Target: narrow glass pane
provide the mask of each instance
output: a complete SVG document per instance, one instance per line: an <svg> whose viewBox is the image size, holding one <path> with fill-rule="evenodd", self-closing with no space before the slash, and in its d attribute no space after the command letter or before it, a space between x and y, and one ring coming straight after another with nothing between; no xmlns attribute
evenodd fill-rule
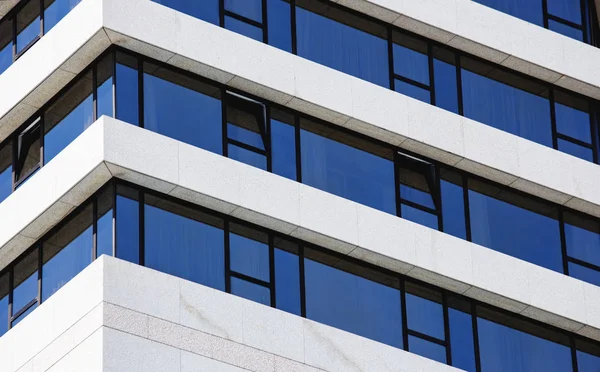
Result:
<svg viewBox="0 0 600 372"><path fill-rule="evenodd" d="M600 369L600 353L597 347L593 348L595 353L594 354L586 352L579 350L578 349L576 353L577 363L578 372L598 372Z"/></svg>
<svg viewBox="0 0 600 372"><path fill-rule="evenodd" d="M13 62L13 56L12 23L8 18L4 18L0 23L0 74L4 72Z"/></svg>
<svg viewBox="0 0 600 372"><path fill-rule="evenodd" d="M430 91L416 86L412 84L399 80L395 80L395 91L408 96L419 100L426 103L431 103L431 96Z"/></svg>
<svg viewBox="0 0 600 372"><path fill-rule="evenodd" d="M118 193L116 203L116 257L120 258L133 263L139 263L139 191L124 187L118 186L117 189Z"/></svg>
<svg viewBox="0 0 600 372"><path fill-rule="evenodd" d="M78 81L50 107L45 112L44 118L45 122L44 128L45 132L44 143L44 162L48 163L61 151L93 123L93 98L92 73L89 71Z"/></svg>
<svg viewBox="0 0 600 372"><path fill-rule="evenodd" d="M13 147L12 144L12 140L8 140L0 149L0 203L9 196L12 192L12 151Z"/></svg>
<svg viewBox="0 0 600 372"><path fill-rule="evenodd" d="M290 52L292 51L291 32L292 34L291 25L290 3L286 0L268 0L267 3L268 29L268 38L269 44L283 50Z"/></svg>
<svg viewBox="0 0 600 372"><path fill-rule="evenodd" d="M547 9L549 14L566 20L577 24L581 24L581 13L580 0L547 0Z"/></svg>
<svg viewBox="0 0 600 372"><path fill-rule="evenodd" d="M112 63L113 58L112 54L110 54L98 63L97 70L97 118L99 118L103 115L114 117L113 102L113 68Z"/></svg>
<svg viewBox="0 0 600 372"><path fill-rule="evenodd" d="M429 64L427 52L427 46L426 42L400 33L394 33L393 55L394 61L394 72L399 75L429 86Z"/></svg>
<svg viewBox="0 0 600 372"><path fill-rule="evenodd" d="M600 223L594 219L585 217L581 215L564 212L564 226L565 238L567 249L567 254L572 257L588 262L595 265L600 266Z"/></svg>
<svg viewBox="0 0 600 372"><path fill-rule="evenodd" d="M441 363L446 363L446 349L444 346L413 336L409 335L408 339L409 345L409 351L427 358L435 360Z"/></svg>
<svg viewBox="0 0 600 372"><path fill-rule="evenodd" d="M593 162L593 152L591 148L584 147L569 141L564 140L559 138L557 142L559 151L566 153L581 159Z"/></svg>
<svg viewBox="0 0 600 372"><path fill-rule="evenodd" d="M462 181L461 175L442 169L441 172L441 183L440 181L442 200L442 212L444 233L445 232L459 238L466 239L466 228L465 211Z"/></svg>
<svg viewBox="0 0 600 372"><path fill-rule="evenodd" d="M136 58L122 53L117 53L116 78L116 118L134 125L139 125L138 85L138 66Z"/></svg>
<svg viewBox="0 0 600 372"><path fill-rule="evenodd" d="M275 237L274 244L276 248L274 251L276 295L276 304L278 309L297 315L301 315L300 284L299 257L297 254L297 245Z"/></svg>
<svg viewBox="0 0 600 372"><path fill-rule="evenodd" d="M257 22L262 23L262 0L224 0L224 4L225 10L227 10Z"/></svg>
<svg viewBox="0 0 600 372"><path fill-rule="evenodd" d="M309 259L305 259L306 313L307 318L369 338L395 347L402 348L401 298L399 290L376 282L326 265Z"/></svg>
<svg viewBox="0 0 600 372"><path fill-rule="evenodd" d="M263 41L263 30L260 28L234 18L227 16L224 17L225 24L225 28L232 31L248 37L261 42Z"/></svg>
<svg viewBox="0 0 600 372"><path fill-rule="evenodd" d="M9 297L9 276L8 272L0 276L0 336L7 332L8 328L9 314L8 315Z"/></svg>
<svg viewBox="0 0 600 372"><path fill-rule="evenodd" d="M46 33L52 28L82 0L44 0L44 33Z"/></svg>
<svg viewBox="0 0 600 372"><path fill-rule="evenodd" d="M270 292L269 288L268 288L233 277L231 279L231 293L238 296L260 303L265 305L270 306Z"/></svg>
<svg viewBox="0 0 600 372"><path fill-rule="evenodd" d="M583 42L583 31L579 29L569 26L563 23L557 22L553 20L549 20L548 23L549 29L556 32L573 39L578 40Z"/></svg>
<svg viewBox="0 0 600 372"><path fill-rule="evenodd" d="M271 110L271 120L270 122L271 130L272 172L292 180L297 180L296 161L296 146L295 129L293 125L293 116L275 110Z"/></svg>
<svg viewBox="0 0 600 372"><path fill-rule="evenodd" d="M145 63L145 70L154 72L144 74L144 127L150 130L203 149L222 154L222 129L220 92L217 88L176 73Z"/></svg>
<svg viewBox="0 0 600 372"><path fill-rule="evenodd" d="M228 147L228 157L230 158L247 164L263 170L267 170L267 160L265 156L261 154L230 144Z"/></svg>
<svg viewBox="0 0 600 372"><path fill-rule="evenodd" d="M557 132L574 138L589 144L592 142L591 138L590 117L588 103L587 101L575 98L563 93L556 92L555 94L557 102L555 104L555 109ZM559 99L564 103L558 103Z"/></svg>
<svg viewBox="0 0 600 372"><path fill-rule="evenodd" d="M229 237L230 243L230 265L231 270L266 282L270 282L269 263L269 254L268 237L266 233L260 232L244 226L235 224L231 224Z"/></svg>
<svg viewBox="0 0 600 372"><path fill-rule="evenodd" d="M219 0L152 0L154 1L184 13L219 26Z"/></svg>
<svg viewBox="0 0 600 372"><path fill-rule="evenodd" d="M13 270L14 280L13 299L12 314L15 314L31 301L37 298L38 294L38 248L32 250L23 257L19 261L15 266Z"/></svg>
<svg viewBox="0 0 600 372"><path fill-rule="evenodd" d="M442 294L426 288L407 282L406 285L406 301L407 321L408 329L422 333L441 340L445 339L443 311L441 301Z"/></svg>
<svg viewBox="0 0 600 372"><path fill-rule="evenodd" d="M23 132L19 136L17 141L18 145L17 152L17 166L15 170L15 177L18 182L22 182L40 168L40 145L41 129L38 119Z"/></svg>
<svg viewBox="0 0 600 372"><path fill-rule="evenodd" d="M16 14L17 28L17 54L21 52L26 47L36 38L40 36L41 30L39 12L40 14L40 4L39 0L31 0Z"/></svg>
<svg viewBox="0 0 600 372"><path fill-rule="evenodd" d="M92 262L93 233L92 220L92 206L91 203L76 215L65 225L43 242L42 292L42 302L46 300L80 272Z"/></svg>
<svg viewBox="0 0 600 372"><path fill-rule="evenodd" d="M327 128L315 127L308 127L309 122L301 120L302 127L301 138L302 182L308 185L377 209L392 214L396 215L396 207L394 181L394 164L391 159L391 150L387 155L385 150L376 146L369 147L370 143L362 143L350 136L341 133L339 138L349 144L342 143L326 136L335 138L336 134L328 133ZM387 159L366 150L389 156ZM315 132L310 131L303 128L315 130ZM317 130L324 135L317 134Z"/></svg>
<svg viewBox="0 0 600 372"><path fill-rule="evenodd" d="M433 229L438 230L438 217L431 213L409 206L405 204L401 204L401 214L402 218L406 219L425 226L429 227Z"/></svg>
<svg viewBox="0 0 600 372"><path fill-rule="evenodd" d="M225 290L224 257L224 244L223 221L210 215L146 194L145 217L145 266L188 280L221 290Z"/></svg>
<svg viewBox="0 0 600 372"><path fill-rule="evenodd" d="M455 113L458 113L458 94L457 85L458 83L456 74L455 57L454 53L438 47L434 47L433 50L434 62L435 102L436 106Z"/></svg>
<svg viewBox="0 0 600 372"><path fill-rule="evenodd" d="M475 352L472 325L472 315L453 308L449 308L448 312L449 318L451 353L452 351L452 365L469 372L476 372Z"/></svg>
<svg viewBox="0 0 600 372"><path fill-rule="evenodd" d="M265 139L266 127L265 109L264 105L256 101L228 93L227 98L226 118L227 120L227 134L229 139L233 139L261 150L266 150Z"/></svg>
<svg viewBox="0 0 600 372"><path fill-rule="evenodd" d="M408 169L404 168L402 163L400 162L399 176L400 188L400 195L402 199L407 200L432 209L436 209L431 191L425 175Z"/></svg>
<svg viewBox="0 0 600 372"><path fill-rule="evenodd" d="M519 0L473 0L479 3L483 4L500 11L543 27L543 19L542 0L531 0L527 1Z"/></svg>
<svg viewBox="0 0 600 372"><path fill-rule="evenodd" d="M104 254L109 256L113 256L113 196L114 186L111 186L104 191L98 198L97 203L97 243L96 250L97 258Z"/></svg>
<svg viewBox="0 0 600 372"><path fill-rule="evenodd" d="M600 286L600 272L574 263L569 261L568 266L569 272L569 276L576 278L581 280L595 285Z"/></svg>
<svg viewBox="0 0 600 372"><path fill-rule="evenodd" d="M228 123L227 130L228 139L232 139L246 144L261 150L264 150L264 145L263 140L261 134L245 128L235 125Z"/></svg>
<svg viewBox="0 0 600 372"><path fill-rule="evenodd" d="M326 17L304 8L313 5L308 1L297 1L296 18L297 45L298 55L318 63L385 87L389 87L388 53L385 27L376 24L337 9L328 7ZM349 25L362 26L368 28L367 32Z"/></svg>

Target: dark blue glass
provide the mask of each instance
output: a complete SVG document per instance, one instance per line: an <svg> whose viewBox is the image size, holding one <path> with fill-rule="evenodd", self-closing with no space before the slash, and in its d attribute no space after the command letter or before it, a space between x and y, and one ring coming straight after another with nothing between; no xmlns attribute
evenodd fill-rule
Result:
<svg viewBox="0 0 600 372"><path fill-rule="evenodd" d="M257 22L262 23L262 0L224 0L224 6L225 10L227 10Z"/></svg>
<svg viewBox="0 0 600 372"><path fill-rule="evenodd" d="M276 300L277 308L293 314L300 315L301 313L300 286L299 257L295 254L279 249L275 249L274 254L275 266Z"/></svg>
<svg viewBox="0 0 600 372"><path fill-rule="evenodd" d="M134 263L139 263L139 204L136 192L128 193L130 197L121 195L117 195L116 208L116 256L124 260ZM134 197L135 199L129 198Z"/></svg>
<svg viewBox="0 0 600 372"><path fill-rule="evenodd" d="M443 224L444 232L462 239L466 239L466 227L463 191L463 187L451 182L447 181L442 178L440 183L441 187Z"/></svg>
<svg viewBox="0 0 600 372"><path fill-rule="evenodd" d="M164 5L184 13L219 26L219 0L153 0L153 1Z"/></svg>
<svg viewBox="0 0 600 372"><path fill-rule="evenodd" d="M581 6L580 0L546 0L547 4L547 8L548 14L567 20L576 24L582 24L581 15Z"/></svg>
<svg viewBox="0 0 600 372"><path fill-rule="evenodd" d="M479 193L469 189L469 197L472 241L476 243L523 260L528 261L558 272L563 272L559 225L557 220Z"/></svg>
<svg viewBox="0 0 600 372"><path fill-rule="evenodd" d="M42 291L42 302L46 300L80 272L92 262L93 235L92 220L92 209L90 205L80 214L43 243Z"/></svg>
<svg viewBox="0 0 600 372"><path fill-rule="evenodd" d="M261 42L263 41L263 30L260 28L247 23L225 15L225 28L232 31L248 37Z"/></svg>
<svg viewBox="0 0 600 372"><path fill-rule="evenodd" d="M591 140L590 117L589 113L559 103L555 103L555 111L557 132L591 144L592 140Z"/></svg>
<svg viewBox="0 0 600 372"><path fill-rule="evenodd" d="M557 141L559 151L566 153L581 159L593 162L593 152L591 148L584 147L569 141L564 140L559 138Z"/></svg>
<svg viewBox="0 0 600 372"><path fill-rule="evenodd" d="M548 23L549 29L568 37L578 40L583 42L583 31L553 20L549 20Z"/></svg>
<svg viewBox="0 0 600 372"><path fill-rule="evenodd" d="M403 169L400 169L400 194L401 198L431 209L435 209L435 205L424 176L415 172ZM405 181L410 182L410 186L404 183ZM406 176L407 180L403 180Z"/></svg>
<svg viewBox="0 0 600 372"><path fill-rule="evenodd" d="M243 236L234 233L230 233L230 250L231 270L266 282L270 281L269 264L269 249L268 244Z"/></svg>
<svg viewBox="0 0 600 372"><path fill-rule="evenodd" d="M434 79L436 88L435 93L436 106L455 113L458 113L458 96L456 72L456 65L450 64L438 59L434 59Z"/></svg>
<svg viewBox="0 0 600 372"><path fill-rule="evenodd" d="M12 169L13 171L12 162L12 143L10 140L2 147L0 147L0 203L9 196L12 192Z"/></svg>
<svg viewBox="0 0 600 372"><path fill-rule="evenodd" d="M549 101L545 98L505 84L470 71L463 69L462 74L463 102L465 116L491 126L544 145L552 147L552 136Z"/></svg>
<svg viewBox="0 0 600 372"><path fill-rule="evenodd" d="M4 72L11 65L13 61L12 50L12 43L10 43L1 49L0 50L0 74Z"/></svg>
<svg viewBox="0 0 600 372"><path fill-rule="evenodd" d="M525 1L521 0L473 0L475 1L500 11L543 27L543 15L542 0L529 0Z"/></svg>
<svg viewBox="0 0 600 372"><path fill-rule="evenodd" d="M574 263L570 261L568 264L569 276L576 278L581 280L595 285L600 286L600 272Z"/></svg>
<svg viewBox="0 0 600 372"><path fill-rule="evenodd" d="M302 182L308 185L380 210L388 213L395 214L394 165L392 161L324 137L306 130L301 130L302 170Z"/></svg>
<svg viewBox="0 0 600 372"><path fill-rule="evenodd" d="M580 226L568 223L568 219L569 215L565 214L566 215L564 227L566 245L567 247L567 254L571 257L575 258L600 266L600 227L596 221L585 221L592 225L587 228Z"/></svg>
<svg viewBox="0 0 600 372"><path fill-rule="evenodd" d="M394 72L399 75L429 86L429 64L427 55L413 49L403 46L397 44L393 44Z"/></svg>
<svg viewBox="0 0 600 372"><path fill-rule="evenodd" d="M438 230L438 217L431 213L409 206L405 204L401 204L401 214L402 218L406 219L425 226L429 227L433 229Z"/></svg>
<svg viewBox="0 0 600 372"><path fill-rule="evenodd" d="M40 14L40 4L39 0L31 0L16 14L17 31L16 52L17 54L24 50L28 46L38 37L39 37L41 32Z"/></svg>
<svg viewBox="0 0 600 372"><path fill-rule="evenodd" d="M446 363L446 349L444 346L410 335L409 335L408 339L409 347L409 351L427 358L432 359L441 363Z"/></svg>
<svg viewBox="0 0 600 372"><path fill-rule="evenodd" d="M97 258L104 254L109 256L113 256L113 211L114 210L110 209L98 217L97 226Z"/></svg>
<svg viewBox="0 0 600 372"><path fill-rule="evenodd" d="M150 130L203 149L222 154L222 140L221 101L200 92L146 73L144 77L144 127ZM202 83L199 89L205 87Z"/></svg>
<svg viewBox="0 0 600 372"><path fill-rule="evenodd" d="M82 0L44 0L44 33L47 33L51 29L78 4Z"/></svg>
<svg viewBox="0 0 600 372"><path fill-rule="evenodd" d="M444 322L442 304L408 293L406 293L407 324L409 329L434 337L440 340L444 340Z"/></svg>
<svg viewBox="0 0 600 372"><path fill-rule="evenodd" d="M228 123L227 128L227 134L229 139L232 139L254 147L259 149L264 150L264 143L261 134L241 127L230 123Z"/></svg>
<svg viewBox="0 0 600 372"><path fill-rule="evenodd" d="M222 228L216 227L201 221L146 204L145 209L144 229L145 239L145 266L191 281L221 290L225 290L224 257L224 234ZM198 218L204 217L201 214Z"/></svg>
<svg viewBox="0 0 600 372"><path fill-rule="evenodd" d="M15 327L18 323L24 319L32 312L37 308L38 304L36 303L35 303L26 311L23 313L17 318L12 322L12 327Z"/></svg>
<svg viewBox="0 0 600 372"><path fill-rule="evenodd" d="M412 84L399 80L395 80L395 91L408 96L419 100L426 103L431 103L431 96L430 91L416 86Z"/></svg>
<svg viewBox="0 0 600 372"><path fill-rule="evenodd" d="M372 281L325 265L305 258L306 314L307 318L369 338L393 346L402 348L401 298L399 290Z"/></svg>
<svg viewBox="0 0 600 372"><path fill-rule="evenodd" d="M0 337L5 334L8 330L8 314L9 296L8 292L9 290L9 286L8 275L4 275L3 277L0 277L0 290L3 292L0 292Z"/></svg>
<svg viewBox="0 0 600 372"><path fill-rule="evenodd" d="M296 163L296 154L295 131L294 127L284 122L271 118L271 141L272 163L272 172L292 180L297 180Z"/></svg>
<svg viewBox="0 0 600 372"><path fill-rule="evenodd" d="M135 125L139 125L138 87L138 71L130 66L118 63L116 66L116 117L124 122Z"/></svg>
<svg viewBox="0 0 600 372"><path fill-rule="evenodd" d="M298 55L321 64L385 87L389 87L389 78L387 40L317 14L297 6L296 13Z"/></svg>
<svg viewBox="0 0 600 372"><path fill-rule="evenodd" d="M265 156L261 154L230 144L228 147L228 157L235 160L242 162L260 169L267 170L267 160Z"/></svg>
<svg viewBox="0 0 600 372"><path fill-rule="evenodd" d="M238 278L232 277L231 280L231 293L238 296L260 303L264 305L270 306L270 292L269 288L265 287L252 283L246 281Z"/></svg>
<svg viewBox="0 0 600 372"><path fill-rule="evenodd" d="M511 328L493 322L482 318L478 318L479 349L482 371L491 372L503 372L507 371L518 372L559 372L572 371L571 351L569 347Z"/></svg>
<svg viewBox="0 0 600 372"><path fill-rule="evenodd" d="M578 350L576 353L577 361L578 372L596 372L600 371L600 356L587 353Z"/></svg>
<svg viewBox="0 0 600 372"><path fill-rule="evenodd" d="M96 118L99 118L103 115L114 117L113 100L113 76L112 55L109 55L100 62L97 66L97 113Z"/></svg>
<svg viewBox="0 0 600 372"><path fill-rule="evenodd" d="M292 48L291 33L292 35L291 24L290 3L286 0L268 0L267 3L268 29L268 38L269 44L285 51L292 52Z"/></svg>
<svg viewBox="0 0 600 372"><path fill-rule="evenodd" d="M469 372L476 372L475 352L472 325L472 319L471 315L449 307L448 313L449 319L449 327L452 358L452 365Z"/></svg>
<svg viewBox="0 0 600 372"><path fill-rule="evenodd" d="M38 272L36 271L31 274L24 280L18 284L16 286L13 291L13 314L15 314L19 311L26 305L34 299L37 298L38 292ZM37 251L35 254L37 255Z"/></svg>

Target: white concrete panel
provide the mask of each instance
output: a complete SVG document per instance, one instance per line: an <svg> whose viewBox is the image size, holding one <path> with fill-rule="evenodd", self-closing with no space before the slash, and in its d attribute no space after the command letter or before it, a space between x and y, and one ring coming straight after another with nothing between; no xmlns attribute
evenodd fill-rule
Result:
<svg viewBox="0 0 600 372"><path fill-rule="evenodd" d="M120 330L133 335L145 338L149 338L149 316L145 314L106 302L104 302L103 305L102 324L107 327Z"/></svg>
<svg viewBox="0 0 600 372"><path fill-rule="evenodd" d="M90 372L105 372L103 357L103 348L105 340L105 334L104 329L100 328L80 344L68 354L66 355L50 368L46 372L79 372L83 371Z"/></svg>
<svg viewBox="0 0 600 372"><path fill-rule="evenodd" d="M181 355L181 372L206 372L210 371L231 372L244 372L249 370L244 369L228 364L212 359L188 352L182 350Z"/></svg>

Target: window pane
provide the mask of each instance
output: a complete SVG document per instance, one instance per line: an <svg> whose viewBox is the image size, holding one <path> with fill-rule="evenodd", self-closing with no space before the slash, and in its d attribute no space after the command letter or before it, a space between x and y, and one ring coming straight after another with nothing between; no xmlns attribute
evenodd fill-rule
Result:
<svg viewBox="0 0 600 372"><path fill-rule="evenodd" d="M4 72L13 62L13 51L12 28L12 22L8 18L4 18L0 23L0 74Z"/></svg>
<svg viewBox="0 0 600 372"><path fill-rule="evenodd" d="M44 33L46 33L52 28L82 0L44 0Z"/></svg>
<svg viewBox="0 0 600 372"><path fill-rule="evenodd" d="M474 342L472 328L472 315L453 308L449 308L448 312L449 318L449 324L450 340L452 356L452 365L458 368L471 372L476 372Z"/></svg>
<svg viewBox="0 0 600 372"><path fill-rule="evenodd" d="M598 372L600 369L600 354L598 354L598 350L596 350L596 354L587 353L579 350L576 352L578 372Z"/></svg>
<svg viewBox="0 0 600 372"><path fill-rule="evenodd" d="M267 234L236 224L231 224L229 237L230 250L231 270L266 282L270 282L269 263L269 253L268 238Z"/></svg>
<svg viewBox="0 0 600 372"><path fill-rule="evenodd" d="M139 264L139 191L120 186L117 187L116 214L116 256L124 260L134 263Z"/></svg>
<svg viewBox="0 0 600 372"><path fill-rule="evenodd" d="M98 198L97 205L97 243L96 250L97 258L104 254L109 256L113 256L113 196L114 186L111 186L104 191Z"/></svg>
<svg viewBox="0 0 600 372"><path fill-rule="evenodd" d="M409 351L417 354L437 361L442 363L446 363L446 349L443 345L436 344L414 336L409 335Z"/></svg>
<svg viewBox="0 0 600 372"><path fill-rule="evenodd" d="M103 115L114 117L113 102L113 67L112 63L113 57L111 53L98 63L97 70L97 118L99 118Z"/></svg>
<svg viewBox="0 0 600 372"><path fill-rule="evenodd" d="M234 94L229 93L226 98L227 102L226 116L227 120L227 134L229 139L232 139L261 150L267 149L265 143L266 127L265 108L262 103Z"/></svg>
<svg viewBox="0 0 600 372"><path fill-rule="evenodd" d="M597 220L565 212L564 215L564 228L567 250L567 254L572 257L600 266L600 225Z"/></svg>
<svg viewBox="0 0 600 372"><path fill-rule="evenodd" d="M505 190L498 194L499 190L487 185L479 189L489 194L486 195L469 189L470 216L471 222L472 241L476 243L526 261L534 263L558 272L563 272L559 226L554 206L529 201ZM469 180L469 185L480 187L478 183ZM531 202L528 204L521 204L523 208L510 202L520 203ZM547 212L546 216L535 211ZM504 196L504 200L497 199ZM496 198L488 195L496 195Z"/></svg>
<svg viewBox="0 0 600 372"><path fill-rule="evenodd" d="M13 270L14 280L13 299L12 314L15 314L31 301L37 298L38 294L38 248L36 248L27 253L15 266Z"/></svg>
<svg viewBox="0 0 600 372"><path fill-rule="evenodd" d="M261 150L264 150L264 145L263 140L261 134L232 124L228 124L227 132L229 139L244 143Z"/></svg>
<svg viewBox="0 0 600 372"><path fill-rule="evenodd" d="M152 75L148 73L144 73L144 128L184 142L222 155L222 129L220 91L216 88L173 72L145 63L145 71L152 71Z"/></svg>
<svg viewBox="0 0 600 372"><path fill-rule="evenodd" d="M391 159L391 151L385 155L386 149L377 148L373 147L369 149L390 157L384 158L377 155L323 136L309 130L319 131L325 135L336 138L336 133L327 132L327 128L312 125L306 120L301 119L302 128L301 132L302 168L302 182L308 185L383 211L388 213L395 214L394 165ZM340 133L339 138L349 143L363 145L358 140ZM363 146L370 146L366 142Z"/></svg>
<svg viewBox="0 0 600 372"><path fill-rule="evenodd" d="M138 87L138 64L136 58L122 53L116 53L116 59L117 63L116 68L116 118L134 125L139 125Z"/></svg>
<svg viewBox="0 0 600 372"><path fill-rule="evenodd" d="M93 123L93 98L92 73L89 71L49 108L45 111L44 122L45 135L44 140L44 162L47 163L52 159L86 129Z"/></svg>
<svg viewBox="0 0 600 372"><path fill-rule="evenodd" d="M233 277L231 279L231 293L238 296L260 303L265 305L270 306L270 292L269 288L268 288Z"/></svg>
<svg viewBox="0 0 600 372"><path fill-rule="evenodd" d="M447 50L434 47L433 50L434 59L433 63L434 65L435 97L435 104L439 107L458 114L458 99L457 82L455 60L455 54Z"/></svg>
<svg viewBox="0 0 600 372"><path fill-rule="evenodd" d="M431 103L431 96L430 91L416 86L412 84L399 80L395 80L395 91L408 96L419 100L426 103Z"/></svg>
<svg viewBox="0 0 600 372"><path fill-rule="evenodd" d="M292 180L297 180L296 161L296 146L295 129L293 125L293 116L283 112L271 110L271 118L270 122L271 140L272 164L272 172Z"/></svg>
<svg viewBox="0 0 600 372"><path fill-rule="evenodd" d="M36 309L38 304L36 303L35 303L26 311L23 313L17 318L12 322L12 327L15 327L18 323L24 319L32 312Z"/></svg>
<svg viewBox="0 0 600 372"><path fill-rule="evenodd" d="M268 0L267 4L268 26L268 36L269 44L283 50L290 52L292 51L291 38L290 3L286 0Z"/></svg>
<svg viewBox="0 0 600 372"><path fill-rule="evenodd" d="M224 244L223 221L216 217L146 194L145 217L145 266L220 290L225 290L224 257Z"/></svg>
<svg viewBox="0 0 600 372"><path fill-rule="evenodd" d="M17 155L17 166L15 170L15 177L18 182L21 182L34 173L40 166L40 145L41 127L39 123L39 119L37 119L20 134L17 141L18 142Z"/></svg>
<svg viewBox="0 0 600 372"><path fill-rule="evenodd" d="M224 0L224 4L225 10L227 10L260 23L262 23L262 0Z"/></svg>
<svg viewBox="0 0 600 372"><path fill-rule="evenodd" d="M441 173L441 179L440 183L441 187L443 223L444 231L445 232L459 238L466 239L466 230L465 211L462 181L462 176L442 168Z"/></svg>
<svg viewBox="0 0 600 372"><path fill-rule="evenodd" d="M167 6L184 13L211 23L219 26L219 0L204 0L200 1L196 0L152 0L158 3Z"/></svg>
<svg viewBox="0 0 600 372"><path fill-rule="evenodd" d="M297 248L296 244L275 237L274 242L276 249L274 249L276 301L277 308L297 315L301 315L300 284L299 257L297 254Z"/></svg>
<svg viewBox="0 0 600 372"><path fill-rule="evenodd" d="M566 20L577 24L581 24L581 15L580 0L546 0L548 13L552 15Z"/></svg>
<svg viewBox="0 0 600 372"><path fill-rule="evenodd" d="M248 37L261 42L263 41L263 30L260 28L247 23L228 16L224 17L225 24L225 28L232 31Z"/></svg>
<svg viewBox="0 0 600 372"><path fill-rule="evenodd" d="M12 192L12 147L12 140L8 140L0 149L0 203L9 196Z"/></svg>
<svg viewBox="0 0 600 372"><path fill-rule="evenodd" d="M441 340L445 340L443 311L441 301L441 294L407 282L406 287L406 301L407 321L408 329L419 332ZM428 298L422 297L427 296Z"/></svg>
<svg viewBox="0 0 600 372"><path fill-rule="evenodd" d="M548 23L549 29L568 37L578 40L583 42L583 31L553 20L549 20Z"/></svg>
<svg viewBox="0 0 600 372"><path fill-rule="evenodd" d="M462 77L464 116L470 118L499 129L547 146L552 147L552 135L550 115L550 106L545 87L519 77L494 68L490 65L476 62L463 57L462 64Z"/></svg>
<svg viewBox="0 0 600 372"><path fill-rule="evenodd" d="M593 162L593 152L591 148L587 148L571 142L569 141L563 140L559 138L558 141L558 150L562 152L566 153L587 161Z"/></svg>
<svg viewBox="0 0 600 372"><path fill-rule="evenodd" d="M401 204L401 217L410 221L429 227L433 229L438 230L438 219L437 215L406 205L407 204Z"/></svg>
<svg viewBox="0 0 600 372"><path fill-rule="evenodd" d="M581 100L559 92L555 92L555 97L556 101L555 105L555 109L557 132L564 134L587 143L591 144L590 114L588 112L588 105L587 101Z"/></svg>
<svg viewBox="0 0 600 372"><path fill-rule="evenodd" d="M474 0L477 2L511 15L543 27L543 21L542 0L530 0L526 1L520 0Z"/></svg>
<svg viewBox="0 0 600 372"><path fill-rule="evenodd" d="M394 72L399 75L429 86L429 64L427 52L427 46L426 42L395 32L393 39Z"/></svg>
<svg viewBox="0 0 600 372"><path fill-rule="evenodd" d="M24 8L18 12L16 17L17 23L17 48L16 52L19 53L32 42L35 38L39 36L41 31L39 14L40 10L40 4L39 0L30 0Z"/></svg>
<svg viewBox="0 0 600 372"><path fill-rule="evenodd" d="M595 285L600 286L600 272L577 264L570 262L568 264L569 276L576 278L581 280Z"/></svg>
<svg viewBox="0 0 600 372"><path fill-rule="evenodd" d="M306 313L307 318L363 336L393 346L402 348L401 298L399 290L317 262L310 259L305 259Z"/></svg>
<svg viewBox="0 0 600 372"><path fill-rule="evenodd" d="M261 154L230 144L228 147L228 157L235 160L242 162L260 169L267 170L267 160L265 156Z"/></svg>
<svg viewBox="0 0 600 372"><path fill-rule="evenodd" d="M9 290L9 275L10 274L6 273L0 277L0 336L7 332L8 328L8 322Z"/></svg>
<svg viewBox="0 0 600 372"><path fill-rule="evenodd" d="M400 195L402 199L407 200L432 209L436 209L431 191L425 175L409 169L404 168L402 162L400 162L399 176L400 188Z"/></svg>
<svg viewBox="0 0 600 372"><path fill-rule="evenodd" d="M43 243L42 294L42 302L46 300L92 262L93 233L92 222L92 205L90 204L79 213L73 217L70 221L45 241Z"/></svg>
<svg viewBox="0 0 600 372"><path fill-rule="evenodd" d="M327 14L328 18L308 10L302 6L308 7L307 1L297 1L296 15L298 55L318 63L338 70L382 86L389 87L388 53L385 27L370 23L363 18L357 19L357 17L337 9L327 7ZM349 24L360 24L368 28L371 33L349 26ZM331 19L335 17L339 22Z"/></svg>

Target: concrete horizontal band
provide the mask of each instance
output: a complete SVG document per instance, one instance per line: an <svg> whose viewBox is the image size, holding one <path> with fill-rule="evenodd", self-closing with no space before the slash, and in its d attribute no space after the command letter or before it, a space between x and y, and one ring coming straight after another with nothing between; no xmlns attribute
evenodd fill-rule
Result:
<svg viewBox="0 0 600 372"><path fill-rule="evenodd" d="M480 4L470 0L330 0L337 3L447 45L494 62L523 73L600 100L600 74L597 67L600 56L600 49Z"/></svg>
<svg viewBox="0 0 600 372"><path fill-rule="evenodd" d="M3 224L0 234L0 263L3 267L65 217L71 209L93 194L102 184L115 177L239 218L390 270L416 278L481 301L600 341L600 287L555 272L362 205L163 136L107 117L102 117L28 181L0 205L0 214Z"/></svg>
<svg viewBox="0 0 600 372"><path fill-rule="evenodd" d="M0 77L0 140L4 139L105 50L110 44L117 44L167 63L336 124L432 158L475 174L589 214L600 217L600 194L596 192L600 179L600 168L596 165L438 108L274 48L146 0L84 0L55 27L4 73Z"/></svg>
<svg viewBox="0 0 600 372"><path fill-rule="evenodd" d="M13 9L20 1L21 0L0 0L0 19L3 17Z"/></svg>
<svg viewBox="0 0 600 372"><path fill-rule="evenodd" d="M107 256L102 256L78 275L0 339L0 357L3 371L52 372L79 371L177 372L210 371L238 372L249 371L272 372L364 371L431 372L451 372L460 370L432 360L232 295Z"/></svg>

